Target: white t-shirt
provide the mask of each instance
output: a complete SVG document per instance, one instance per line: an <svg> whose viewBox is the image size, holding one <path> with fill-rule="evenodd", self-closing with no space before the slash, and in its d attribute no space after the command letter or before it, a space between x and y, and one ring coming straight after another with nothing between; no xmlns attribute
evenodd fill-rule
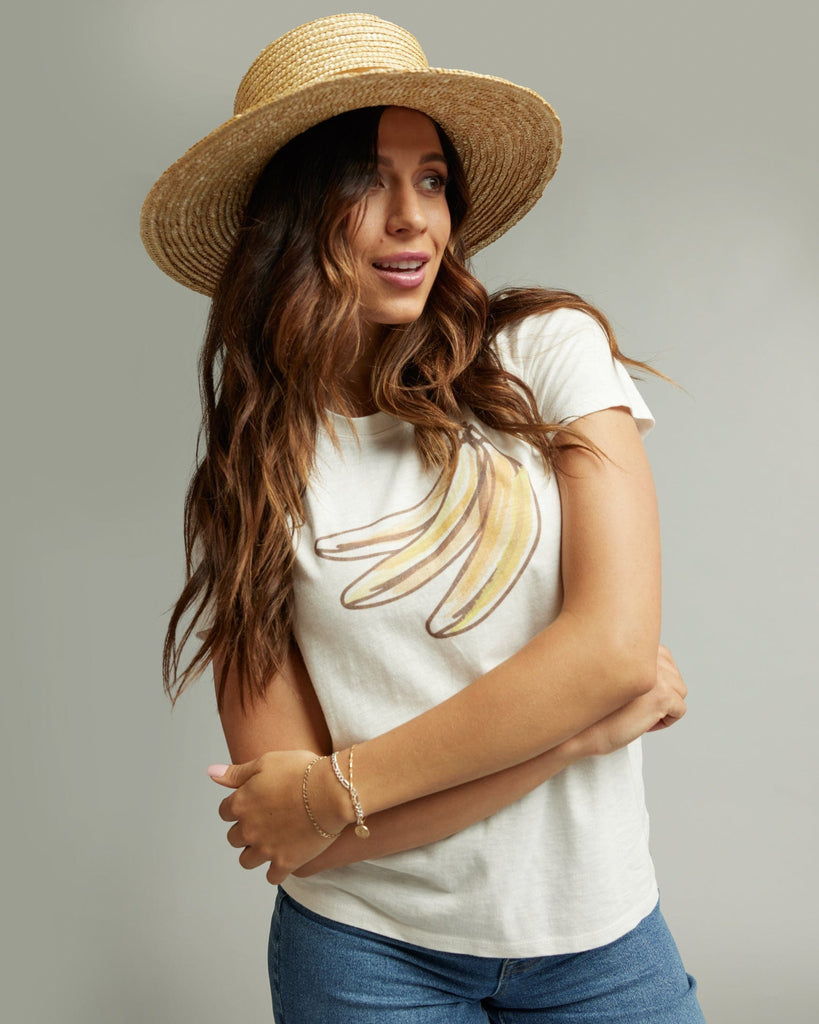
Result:
<svg viewBox="0 0 819 1024"><path fill-rule="evenodd" d="M318 437L316 467L306 497L306 524L299 535L294 583L294 631L337 749L376 736L435 706L514 653L554 619L561 608L560 553L561 515L558 485L529 444L492 430L467 413L458 467L446 492L416 456L413 427L379 412L353 422L336 417L340 452L322 430ZM421 848L330 870L305 880L290 876L282 887L305 907L334 920L430 948L492 957L524 957L573 952L609 943L637 925L657 901L641 775L641 749L639 741L611 755L580 761L497 814L449 838ZM604 408L628 407L643 434L652 426L651 415L622 365L612 359L605 334L593 319L577 311L562 309L524 321L499 335L496 345L503 364L531 386L545 421L563 423ZM394 765L397 772L413 772L409 763Z"/></svg>

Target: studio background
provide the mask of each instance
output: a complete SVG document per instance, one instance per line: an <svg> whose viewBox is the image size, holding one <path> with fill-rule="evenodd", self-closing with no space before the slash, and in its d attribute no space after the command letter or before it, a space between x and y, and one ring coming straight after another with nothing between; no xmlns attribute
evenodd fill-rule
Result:
<svg viewBox="0 0 819 1024"><path fill-rule="evenodd" d="M168 609L182 581L181 503L192 466L199 413L195 366L208 303L162 276L140 247L138 208L153 181L182 151L229 117L238 80L264 44L303 21L338 11L336 4L198 0L33 0L3 14L4 198L3 260L3 715L3 1019L26 1024L270 1021L264 950L273 893L260 872L242 872L215 811L223 793L205 777L205 766L226 756L209 677L182 699L173 715L161 691L160 652ZM474 262L487 286L536 282L578 290L611 316L625 353L654 362L685 390L650 381L643 388L659 422L648 443L660 495L665 556L665 635L690 685L689 715L681 726L645 741L648 796L663 906L711 1024L814 1021L819 990L816 971L816 546L817 224L816 40L819 20L813 3L661 0L403 4L373 0L365 8L416 33L432 65L501 75L543 94L563 119L566 147L556 176L532 214Z"/></svg>

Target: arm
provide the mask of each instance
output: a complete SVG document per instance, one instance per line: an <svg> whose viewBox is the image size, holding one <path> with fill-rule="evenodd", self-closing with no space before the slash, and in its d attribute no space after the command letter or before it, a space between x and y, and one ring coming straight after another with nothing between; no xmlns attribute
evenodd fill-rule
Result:
<svg viewBox="0 0 819 1024"><path fill-rule="evenodd" d="M578 428L607 455L604 459L577 448L564 453L559 477L563 512L562 567L565 599L559 616L520 651L440 705L393 730L356 747L357 776L362 805L372 813L519 764L563 742L649 690L655 681L660 619L659 533L654 489L643 446L632 418L624 409L610 409L579 419ZM338 813L348 822L350 809L339 800ZM328 786L333 782L326 770L322 775Z"/></svg>
<svg viewBox="0 0 819 1024"><path fill-rule="evenodd" d="M565 751L551 751L524 764L455 789L451 789L378 814L371 819L374 832L372 840L363 845L347 830L300 874L306 875L365 858L370 859L424 845L453 834L507 806L561 770L568 763ZM331 740L321 708L299 650L294 643L282 672L273 677L263 698L243 708L239 698L238 674L233 669L229 672L220 717L230 755L235 765L255 761L270 751L309 749L325 754L332 750ZM245 847L239 862L248 869L264 862L263 851L267 802L262 773L258 773L251 786L242 788L242 823L232 826L227 839L237 848ZM217 677L221 666L218 658L215 665Z"/></svg>
<svg viewBox="0 0 819 1024"><path fill-rule="evenodd" d="M372 839L362 844L349 829L294 874L303 877L364 859L374 859L446 838L491 815L533 790L565 767L585 757L605 755L624 746L645 732L668 726L684 715L686 687L669 652L660 646L657 659L657 681L651 691L563 744L523 764L374 815L371 819ZM263 701L258 701L249 709L241 709L235 672L229 675L222 712L223 729L234 761L251 761L270 750L306 746L325 752L331 750L328 730L298 649L293 645L284 671L272 681ZM264 798L255 803L246 794L243 825L234 825L228 836L234 847L252 846L240 855L240 863L249 868L264 862L259 846L263 846L266 814ZM252 832L255 843L242 830Z"/></svg>
<svg viewBox="0 0 819 1024"><path fill-rule="evenodd" d="M646 732L668 728L686 713L685 697L688 690L669 651L661 645L657 658L657 681L651 691L557 747L521 765L377 814L370 819L373 837L364 844L348 829L318 856L294 872L298 877L307 877L321 871L366 859L373 859L443 839L496 812L523 796L571 764L588 757L606 755L625 746Z"/></svg>
<svg viewBox="0 0 819 1024"><path fill-rule="evenodd" d="M370 860L444 839L506 807L572 764L585 758L601 757L619 750L647 732L669 728L686 714L685 698L688 691L670 650L661 645L657 653L657 679L652 689L617 711L545 753L522 764L387 811L382 811L371 818L373 839L361 844L349 828L325 851L293 872L301 878L360 860Z"/></svg>
<svg viewBox="0 0 819 1024"><path fill-rule="evenodd" d="M564 454L560 476L564 518L563 565L565 605L558 618L515 655L452 698L385 735L356 746L356 779L364 808L371 814L458 786L536 758L650 690L654 682L659 623L659 544L653 488L643 448L630 414L612 408L583 418L577 425L609 458L601 459L577 449ZM269 827L277 833L276 849L270 844L256 863L271 859L270 879L281 878L322 851L306 820L300 798L301 778L310 748L288 754L268 755L253 776L264 775ZM311 777L311 799L318 817L329 831L336 831L352 820L348 799L322 761ZM224 801L220 812L226 820L242 819L241 790Z"/></svg>
<svg viewBox="0 0 819 1024"><path fill-rule="evenodd" d="M220 715L221 723L232 761L236 764L252 761L269 751L298 750L305 749L325 754L332 751L331 739L324 716L297 645L292 643L283 669L269 681L263 699L257 698L243 708L239 696L240 691L238 674L232 666L227 678ZM223 661L217 656L214 660L214 675L218 680Z"/></svg>

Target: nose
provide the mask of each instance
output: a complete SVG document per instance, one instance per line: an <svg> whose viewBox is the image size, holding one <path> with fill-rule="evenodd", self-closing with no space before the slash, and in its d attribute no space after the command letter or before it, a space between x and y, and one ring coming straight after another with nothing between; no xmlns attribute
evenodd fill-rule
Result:
<svg viewBox="0 0 819 1024"><path fill-rule="evenodd" d="M408 235L421 233L426 229L427 223L422 200L412 183L406 183L391 190L391 200L387 220L387 229L390 234Z"/></svg>

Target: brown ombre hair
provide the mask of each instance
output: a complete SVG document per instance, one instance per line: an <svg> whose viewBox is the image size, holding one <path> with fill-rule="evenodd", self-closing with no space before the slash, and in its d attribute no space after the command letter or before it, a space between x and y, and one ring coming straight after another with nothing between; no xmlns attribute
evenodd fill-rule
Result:
<svg viewBox="0 0 819 1024"><path fill-rule="evenodd" d="M201 454L185 500L186 582L171 614L163 651L163 679L172 701L219 654L217 692L220 706L230 666L239 672L241 702L264 693L267 682L283 664L291 641L293 538L304 521L303 496L313 465L317 428L333 430L326 409L356 414L343 387L346 373L361 350L358 285L346 236L347 219L375 181L378 127L383 107L354 110L319 124L286 144L267 164L253 189L233 251L214 296L200 362L203 420L200 437ZM573 293L528 289L506 291L490 298L466 267L459 231L469 211L468 189L460 159L442 129L438 129L449 170L446 191L453 233L421 318L410 324L385 328L370 378L374 406L413 425L420 457L426 465L454 469L463 405L490 427L516 435L536 447L549 467L554 463L553 425L542 422L529 387L502 368L492 342L500 329L526 316L568 306L591 314L607 333L613 356L632 366L647 367L621 356L606 318ZM201 644L183 669L182 650L202 624Z"/></svg>

